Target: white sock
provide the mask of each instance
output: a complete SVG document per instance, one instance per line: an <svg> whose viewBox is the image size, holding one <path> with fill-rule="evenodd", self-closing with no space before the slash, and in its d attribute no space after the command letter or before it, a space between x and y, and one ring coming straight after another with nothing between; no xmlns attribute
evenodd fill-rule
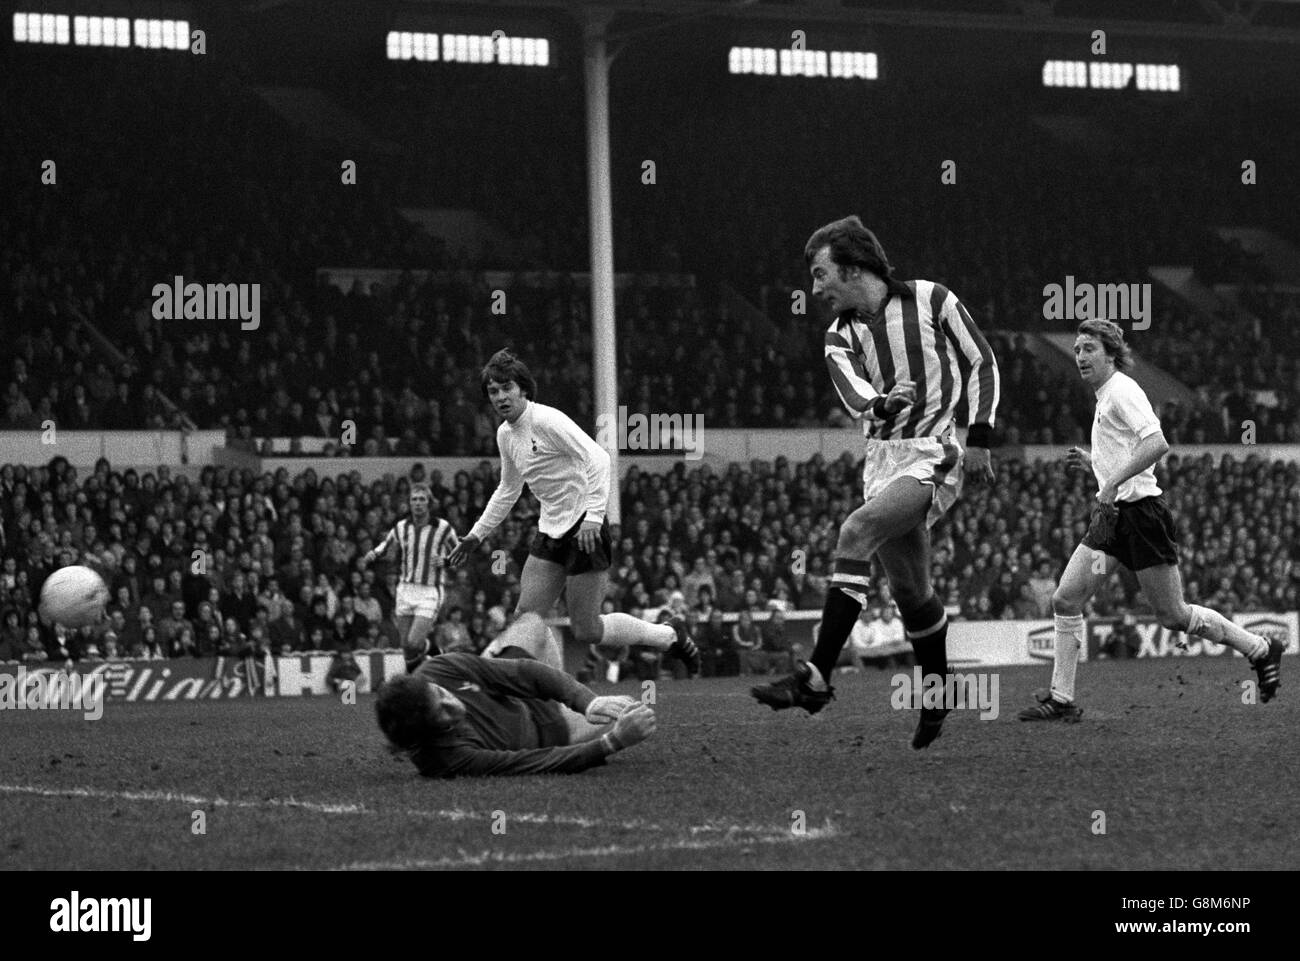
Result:
<svg viewBox="0 0 1300 961"><path fill-rule="evenodd" d="M1220 644L1225 644L1240 652L1252 661L1269 652L1269 643L1263 638L1246 631L1214 610L1197 605L1189 605L1191 615L1187 633Z"/></svg>
<svg viewBox="0 0 1300 961"><path fill-rule="evenodd" d="M1082 615L1057 615L1053 616L1055 621L1055 654L1051 688L1051 693L1054 699L1066 703L1073 703L1075 694L1074 689L1079 652L1082 645L1084 629L1084 620Z"/></svg>
<svg viewBox="0 0 1300 961"><path fill-rule="evenodd" d="M650 647L662 651L668 650L677 639L676 631L668 624L653 624L625 613L602 614L603 634L600 642L602 646L621 646L625 648L635 645Z"/></svg>
<svg viewBox="0 0 1300 961"><path fill-rule="evenodd" d="M807 685L813 690L818 691L822 691L826 690L827 686L826 682L816 665L807 661L807 665L810 671L810 677Z"/></svg>
<svg viewBox="0 0 1300 961"><path fill-rule="evenodd" d="M563 647L555 633L547 626L546 631L546 638L542 654L538 659L543 663L559 671L563 672Z"/></svg>
<svg viewBox="0 0 1300 961"><path fill-rule="evenodd" d="M610 661L607 666L606 673L606 680L611 683L616 683L619 679L619 663L616 661Z"/></svg>

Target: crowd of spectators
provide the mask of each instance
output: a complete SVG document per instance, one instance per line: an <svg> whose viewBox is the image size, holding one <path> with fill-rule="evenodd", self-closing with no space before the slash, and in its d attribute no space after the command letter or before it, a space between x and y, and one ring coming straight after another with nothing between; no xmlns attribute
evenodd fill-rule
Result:
<svg viewBox="0 0 1300 961"><path fill-rule="evenodd" d="M313 291L313 304L296 323L282 316L267 336L261 358L237 329L203 331L174 349L156 320L136 339L124 338L127 359L115 376L73 327L57 339L51 326L18 340L7 368L8 382L0 401L0 429L39 429L49 419L64 429L164 427L170 420L163 396L172 398L199 429L225 428L234 443L284 436L324 438L336 454L495 455L495 421L478 391L477 362L502 343L512 343L537 374L543 401L565 410L590 432L594 430L588 298L567 275L556 275L549 286L519 289L507 314L490 328L473 321L490 295L482 281L468 286L411 283L374 295L347 295L327 284ZM632 285L620 297L627 319L619 350L620 402L635 412L677 411L701 415L710 427L822 428L850 423L830 386L814 333L806 324L775 341L726 325L726 307L703 308L693 290ZM1298 308L1295 296L1252 291L1244 300L1278 321L1286 336L1266 337L1257 323L1225 347L1182 311L1167 308L1153 324L1162 336L1139 341L1142 356L1197 387L1191 404L1172 402L1160 412L1170 443L1239 442L1245 419L1255 424L1255 442L1300 442ZM1005 443L1086 444L1093 400L1078 380L1036 359L1022 334L988 334L1004 380L996 440ZM358 425L355 446L340 444L342 423Z"/></svg>
<svg viewBox="0 0 1300 961"><path fill-rule="evenodd" d="M589 266L580 112L555 109L574 100L574 74L550 73L525 88L500 74L456 81L460 95L386 76L339 76L331 95L385 131L406 131L417 148L390 154L361 143L357 184L341 185L337 148L293 131L236 73L82 51L102 79L48 70L10 70L0 80L9 136L0 141L0 170L14 201L0 210L0 429L220 428L238 445L276 436L328 438L336 455L495 455L495 419L481 402L476 373L489 353L508 343L531 365L546 401L593 429L590 297L573 273ZM1085 441L1093 409L1086 389L1037 358L1024 335L1069 329L1043 319L1042 287L1071 275L1096 282L1142 282L1152 264L1193 263L1204 282L1233 284L1239 309L1207 318L1160 294L1150 329L1131 337L1140 355L1196 389L1194 400L1159 412L1170 443L1238 442L1249 422L1256 442L1300 442L1300 301L1245 252L1214 239L1213 227L1233 221L1279 227L1275 194L1217 188L1256 123L1236 106L1152 117L1140 103L1110 102L1090 119L1124 143L1105 163L1037 127L1029 104L986 111L976 91L906 99L830 85L811 114L802 84L753 87L749 78L723 80L717 102L696 102L680 79L655 77L643 111L614 111L616 266L631 277L617 296L619 402L634 410L701 414L709 428L816 428L847 422L825 375L816 313L794 313L792 294L808 287L801 247L812 227L853 210L877 229L901 276L938 280L957 292L990 338L1004 377L998 442L1068 444ZM57 458L48 468L0 467L0 660L145 655L171 657L392 646L395 570L357 563L404 510L407 481L229 471L117 473L104 461L86 478ZM607 607L654 618L671 609L689 614L713 671L779 669L787 656L780 613L822 608L837 525L860 496L859 467L846 458L627 473ZM1046 616L1055 579L1086 524L1092 479L1066 476L1060 465L997 459L998 484L970 490L934 532L934 582L953 616L979 619ZM1297 609L1297 468L1260 460L1170 456L1157 471L1183 532L1188 596L1222 610ZM443 650L481 650L505 626L537 507L526 497L492 541L512 558L499 576L482 553L451 577L435 639ZM104 570L113 596L108 624L71 634L40 625L34 599L49 570L90 557ZM151 316L152 287L179 274L191 282L261 284L263 323L162 321ZM471 207L497 222L510 244L455 250L396 213L401 206ZM466 531L497 482L487 462L449 479L434 474L435 511ZM400 268L397 283L339 289L316 274L328 266ZM1100 617L1143 609L1133 578L1118 576L1089 612ZM941 159L958 157L956 183L939 179ZM55 184L32 175L57 156ZM355 445L338 443L346 421L358 426ZM645 157L656 158L656 179L643 180ZM513 130L510 150L497 149L501 129ZM756 123L791 135L755 137ZM772 191L773 171L798 172ZM512 272L498 289L485 271Z"/></svg>
<svg viewBox="0 0 1300 961"><path fill-rule="evenodd" d="M58 457L45 468L0 467L0 660L137 656L174 657L397 646L392 617L397 572L390 566L358 562L404 512L409 483L427 479L433 489L435 511L463 532L478 517L497 480L488 461L449 479L416 465L410 477L362 483L353 475L264 475L207 466L193 478L161 467L156 473L117 472L103 459L87 477ZM773 612L822 609L838 526L860 497L860 468L848 454L832 462L758 461L719 472L679 464L662 473L629 468L621 485L622 521L617 530L606 607L654 619L670 609L685 612L697 633L743 611L750 619L732 651L749 668L768 668L780 645L762 640ZM1055 463L997 460L997 484L971 488L933 532L935 588L953 616L974 620L1049 617L1051 592L1066 560L1086 530L1093 483ZM1222 611L1297 610L1300 585L1300 467L1261 459L1169 456L1156 472L1182 533L1182 571L1189 597ZM513 607L538 505L526 495L487 545L450 576L436 640L446 650L482 650L504 626ZM72 633L43 626L35 610L40 585L51 570L89 558L104 572L112 596L108 623ZM1086 611L1100 618L1145 608L1132 576L1117 574ZM871 604L890 602L882 580ZM491 559L494 550L507 551L505 571Z"/></svg>
<svg viewBox="0 0 1300 961"><path fill-rule="evenodd" d="M494 349L509 343L532 365L547 400L593 428L589 295L570 273L588 266L582 165L545 162L583 149L581 123L547 107L572 96L572 76L549 74L524 88L501 76L462 82L488 113L529 132L513 151L494 150L493 129L455 98L384 74L338 85L331 94L382 129L408 131L419 152L367 155L357 185L342 186L334 151L293 130L233 73L201 77L175 67L104 61L107 83L18 71L3 80L14 135L0 143L0 168L17 201L0 213L0 320L13 351L0 369L0 429L171 427L224 428L235 443L281 436L329 438L335 454L492 455L494 422L479 402L475 372ZM808 122L807 137L754 138L752 114L706 103L674 111L673 87L653 120L617 115L617 264L634 278L618 295L619 401L631 410L699 413L710 427L822 427L846 419L824 375L816 311L793 314L791 293L808 287L800 250L812 226L852 208L877 228L901 276L935 279L957 291L985 331L1060 331L1042 318L1042 286L1072 276L1103 281L1143 280L1152 263L1192 262L1212 277L1245 284L1241 305L1259 319L1247 329L1163 302L1150 330L1133 338L1142 354L1198 390L1196 402L1162 411L1177 442L1237 439L1243 410L1256 422L1259 442L1300 438L1297 298L1274 291L1262 265L1209 240L1217 216L1269 220L1263 195L1200 190L1216 172L1221 147L1191 149L1205 125L1235 130L1248 121L1192 112L1154 129L1140 106L1113 104L1099 121L1128 132L1126 157L1100 161L1034 126L1030 102L994 115L952 95L934 99L931 123L915 124L918 105L869 96L871 125L830 120L863 109L859 94L830 86L826 114L806 115L803 88L764 89L763 110ZM1088 427L1090 397L1009 338L994 338L1005 380L999 440L1074 443ZM229 322L162 321L151 316L152 285L179 275L193 281L260 283L264 316L257 332ZM398 206L471 204L497 221L517 244L468 252L450 248L397 214ZM330 265L429 270L432 276L342 291L316 276ZM549 270L540 283L506 282L504 315L484 271ZM951 154L962 157L958 184L943 184L928 161ZM55 153L60 157L57 190L24 173ZM862 165L825 162L823 141L832 132ZM821 171L767 191L772 170ZM647 271L694 275L695 286L658 285ZM642 155L659 158L655 184L639 181ZM725 88L742 102L757 95L747 81L732 79ZM357 424L355 445L342 444L343 423ZM147 101L121 93L144 84L153 92ZM1198 191L1214 199L1204 205L1181 202Z"/></svg>

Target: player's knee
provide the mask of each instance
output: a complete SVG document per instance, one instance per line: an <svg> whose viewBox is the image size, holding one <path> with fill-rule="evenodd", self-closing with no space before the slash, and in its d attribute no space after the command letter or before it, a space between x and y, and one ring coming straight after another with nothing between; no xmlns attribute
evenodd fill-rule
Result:
<svg viewBox="0 0 1300 961"><path fill-rule="evenodd" d="M1155 612L1156 617L1161 626L1167 630L1181 632L1186 630L1190 621L1190 612L1185 605L1158 608Z"/></svg>
<svg viewBox="0 0 1300 961"><path fill-rule="evenodd" d="M875 519L872 515L855 513L848 518L842 526L839 534L837 546L837 553L853 555L861 553L873 539L876 523Z"/></svg>
<svg viewBox="0 0 1300 961"><path fill-rule="evenodd" d="M522 610L516 606L512 625L531 632L545 631L545 625L541 616L536 612L529 610Z"/></svg>
<svg viewBox="0 0 1300 961"><path fill-rule="evenodd" d="M1073 592L1059 586L1054 592L1051 599L1053 612L1058 615L1069 616L1081 613L1083 598L1078 596Z"/></svg>
<svg viewBox="0 0 1300 961"><path fill-rule="evenodd" d="M540 615L532 611L518 612L509 629L512 633L512 637L517 637L516 645L527 648L531 645L539 645L544 641L547 628L544 621Z"/></svg>

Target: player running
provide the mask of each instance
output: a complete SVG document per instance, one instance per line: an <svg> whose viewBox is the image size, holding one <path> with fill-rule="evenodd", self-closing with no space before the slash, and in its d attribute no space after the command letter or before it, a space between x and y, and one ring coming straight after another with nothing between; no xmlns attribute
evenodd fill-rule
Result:
<svg viewBox="0 0 1300 961"><path fill-rule="evenodd" d="M438 777L556 773L573 773L604 763L607 756L643 741L654 733L657 721L651 708L625 696L598 697L566 674L540 662L558 656L555 641L538 615L529 613L518 618L501 636L505 641L501 659L489 660L464 652L429 657L415 673L390 680L382 686L375 701L378 722L394 751L409 755L423 776Z"/></svg>
<svg viewBox="0 0 1300 961"><path fill-rule="evenodd" d="M1083 712L1075 703L1075 673L1084 634L1083 606L1121 563L1134 572L1162 627L1230 646L1247 657L1257 673L1260 701L1271 701L1279 686L1280 663L1286 642L1249 633L1212 609L1185 603L1179 567L1175 523L1166 506L1153 467L1170 450L1157 416L1143 390L1126 372L1133 362L1121 328L1109 321L1091 320L1079 324L1073 353L1082 379L1097 395L1096 413L1091 433L1092 452L1072 447L1066 461L1071 470L1091 468L1100 488L1088 532L1071 557L1052 598L1055 621L1055 658L1050 691L1018 716L1022 720L1078 721Z"/></svg>
<svg viewBox="0 0 1300 961"><path fill-rule="evenodd" d="M594 645L603 653L616 654L635 644L669 653L685 662L691 674L699 674L699 654L682 617L674 617L668 624L654 625L625 613L599 614L606 593L611 556L611 537L606 516L610 479L610 455L560 410L535 402L536 383L526 366L506 349L496 352L480 374L483 393L503 418L496 435L501 458L501 480L478 521L446 560L455 568L508 516L526 483L542 505L537 529L522 574L516 613L548 614L564 591L572 630L581 645ZM485 657L495 656L502 646L499 637L484 653Z"/></svg>
<svg viewBox="0 0 1300 961"><path fill-rule="evenodd" d="M988 448L999 394L998 369L989 346L956 295L935 282L897 280L877 238L854 216L830 223L815 232L804 249L816 296L825 301L836 315L825 336L825 354L832 381L851 416L862 419L865 438L864 501L841 525L819 636L811 660L780 681L752 688L752 695L775 710L800 707L815 715L834 697L829 680L867 597L873 555L881 561L923 676L947 675L946 614L930 582L931 547L927 530L956 502L964 474L977 482L994 480ZM940 735L946 708L922 708L911 746L923 749ZM968 429L964 451L958 428Z"/></svg>
<svg viewBox="0 0 1300 961"><path fill-rule="evenodd" d="M435 625L444 596L445 580L444 567L447 557L460 542L449 521L431 516L432 492L429 484L417 483L411 487L408 500L410 517L399 520L381 543L362 557L363 565L386 556L394 546L400 548L401 570L396 596L395 621L409 672L414 671L432 650L428 635Z"/></svg>

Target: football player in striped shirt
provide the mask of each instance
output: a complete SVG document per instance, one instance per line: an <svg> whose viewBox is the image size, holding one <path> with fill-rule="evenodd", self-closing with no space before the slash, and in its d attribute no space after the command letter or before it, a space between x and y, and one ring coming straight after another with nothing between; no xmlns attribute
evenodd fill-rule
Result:
<svg viewBox="0 0 1300 961"><path fill-rule="evenodd" d="M945 608L930 582L931 548L928 529L956 502L964 475L976 483L994 480L988 448L999 396L998 369L990 348L958 297L937 282L896 280L882 245L855 215L818 228L806 244L805 257L813 283L813 295L825 301L836 315L825 335L825 355L832 382L851 416L862 419L865 438L864 501L841 525L820 630L813 655L789 677L751 689L756 699L776 710L799 707L816 714L833 698L830 676L867 598L873 556L881 563L924 677L948 675ZM922 708L911 746L923 749L939 736L948 708Z"/></svg>
<svg viewBox="0 0 1300 961"><path fill-rule="evenodd" d="M1020 720L1079 721L1083 711L1075 704L1075 673L1084 634L1083 606L1121 564L1134 572L1162 627L1229 646L1245 655L1257 672L1260 702L1271 701L1279 686L1280 662L1287 643L1248 632L1216 611L1184 601L1175 524L1155 477L1154 466L1169 450L1159 420L1142 388L1125 371L1132 366L1131 352L1118 325L1104 320L1088 320L1079 325L1073 351L1082 380L1097 394L1096 413L1091 433L1091 452L1072 447L1066 458L1071 470L1091 469L1100 486L1090 528L1070 559L1052 598L1055 623L1055 654L1051 688L1036 705L1020 713Z"/></svg>
<svg viewBox="0 0 1300 961"><path fill-rule="evenodd" d="M401 559L401 569L396 596L395 619L409 671L414 671L430 652L431 646L428 636L436 623L444 596L446 559L460 542L450 523L431 514L432 492L428 484L418 483L411 487L409 497L410 516L397 522L380 545L365 554L362 559L365 564L385 557L396 546Z"/></svg>
<svg viewBox="0 0 1300 961"><path fill-rule="evenodd" d="M546 617L564 591L572 629L578 642L616 656L634 644L674 655L685 662L691 674L699 674L699 655L681 616L665 624L653 624L625 613L599 613L606 593L612 548L606 512L610 481L610 455L560 410L535 402L536 383L526 366L508 350L498 351L490 360L480 374L483 393L503 420L496 433L501 460L501 480L478 521L448 558L448 566L456 566L508 517L526 482L542 507L537 530L521 575L520 592L515 613L533 612ZM483 652L486 658L498 654L496 642Z"/></svg>

